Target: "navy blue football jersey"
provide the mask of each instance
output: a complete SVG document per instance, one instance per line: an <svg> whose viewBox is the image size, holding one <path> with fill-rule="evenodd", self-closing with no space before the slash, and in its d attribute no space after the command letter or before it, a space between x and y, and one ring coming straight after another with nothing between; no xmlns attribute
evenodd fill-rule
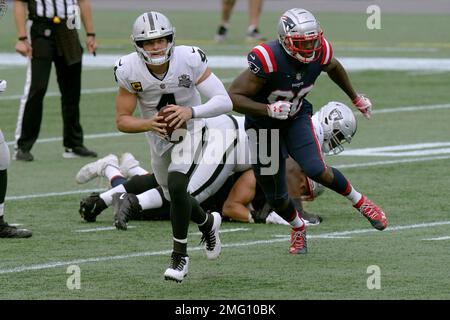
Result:
<svg viewBox="0 0 450 320"><path fill-rule="evenodd" d="M252 73L267 80L263 88L252 99L258 102L269 104L280 100L293 102L290 117L293 118L301 110L309 107L312 114L312 105L304 98L310 90L311 91L317 78L322 71L322 68L330 63L333 56L332 48L327 40L323 39L322 49L317 60L309 63L302 63L288 54L286 52L278 40L275 40L259 44L253 48L247 57L249 68ZM266 117L264 121L271 126L282 121ZM247 115L251 122L255 121L260 123L263 119Z"/></svg>

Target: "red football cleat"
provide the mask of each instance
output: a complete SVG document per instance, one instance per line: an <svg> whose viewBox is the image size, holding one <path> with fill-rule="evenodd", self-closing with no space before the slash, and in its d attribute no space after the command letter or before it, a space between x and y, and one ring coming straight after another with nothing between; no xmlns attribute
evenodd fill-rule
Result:
<svg viewBox="0 0 450 320"><path fill-rule="evenodd" d="M306 254L307 252L306 232L306 228L303 228L303 230L295 229L293 228L291 232L291 244L289 249L289 253L294 254Z"/></svg>
<svg viewBox="0 0 450 320"><path fill-rule="evenodd" d="M364 195L363 195L359 202L354 206L362 215L368 219L372 226L378 230L384 230L387 226L387 219L385 213L374 203L370 200Z"/></svg>

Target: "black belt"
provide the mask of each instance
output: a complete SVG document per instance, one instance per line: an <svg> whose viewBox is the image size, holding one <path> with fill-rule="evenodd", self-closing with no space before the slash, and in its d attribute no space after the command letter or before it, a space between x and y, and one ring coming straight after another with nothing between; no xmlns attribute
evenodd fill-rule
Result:
<svg viewBox="0 0 450 320"><path fill-rule="evenodd" d="M65 19L58 17L50 18L38 17L34 17L30 19L34 22L32 23L40 23L52 25L57 25L62 23L66 23L67 19Z"/></svg>

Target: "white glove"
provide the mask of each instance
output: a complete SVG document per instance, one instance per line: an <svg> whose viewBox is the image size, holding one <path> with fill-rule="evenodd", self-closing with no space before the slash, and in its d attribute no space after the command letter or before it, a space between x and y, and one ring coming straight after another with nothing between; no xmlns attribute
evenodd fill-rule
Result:
<svg viewBox="0 0 450 320"><path fill-rule="evenodd" d="M366 119L370 119L372 111L372 104L370 100L366 97L361 94L358 94L356 98L353 100L352 101L353 105L358 108L358 109L363 115Z"/></svg>
<svg viewBox="0 0 450 320"><path fill-rule="evenodd" d="M0 80L0 93L4 92L6 89L7 85L7 81L5 80Z"/></svg>
<svg viewBox="0 0 450 320"><path fill-rule="evenodd" d="M267 110L269 117L275 118L278 119L283 120L287 119L292 105L290 102L286 101L277 101L275 102L267 105Z"/></svg>

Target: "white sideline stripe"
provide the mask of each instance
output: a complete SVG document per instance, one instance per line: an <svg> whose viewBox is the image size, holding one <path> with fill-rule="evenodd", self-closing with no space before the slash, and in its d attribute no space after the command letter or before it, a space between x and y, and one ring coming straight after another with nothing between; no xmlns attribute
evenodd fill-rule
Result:
<svg viewBox="0 0 450 320"><path fill-rule="evenodd" d="M172 250L165 250L160 251L140 252L136 253L112 256L99 257L95 257L83 259L78 259L67 261L57 261L40 264L26 265L5 269L0 269L0 274L18 273L20 272L42 270L75 264L76 265L85 263L120 260L137 257L141 257L171 254ZM222 244L222 247L228 248L245 247L262 244L271 244L279 242L285 242L286 238L279 238L277 239L259 240L255 241L236 243ZM388 231L413 229L420 228L443 225L449 225L450 221L442 221L438 222L426 223L392 227L388 227ZM359 230L352 230L339 232L335 232L309 236L311 238L342 236L350 234L357 234L373 232L380 232L373 229L361 229ZM204 246L198 246L189 249L189 252L204 250Z"/></svg>
<svg viewBox="0 0 450 320"><path fill-rule="evenodd" d="M106 93L113 92L117 92L118 88L119 87L108 87L106 88L84 89L81 90L81 94L84 95L89 94ZM0 96L0 101L3 100L16 100L21 99L22 95L7 95L5 96ZM53 92L47 92L45 96L48 97L58 97L61 95L60 92L55 92L51 91ZM224 83L229 83L235 79L233 78L225 78L221 80Z"/></svg>
<svg viewBox="0 0 450 320"><path fill-rule="evenodd" d="M427 157L419 158L407 159L393 160L379 161L360 163L348 164L334 165L332 166L338 169L347 168L356 168L363 167L378 166L395 164L402 163L410 163L426 161L441 160L446 159L450 159L450 155L446 156Z"/></svg>
<svg viewBox="0 0 450 320"><path fill-rule="evenodd" d="M440 58L402 58L380 57L339 57L339 60L348 71L377 70L391 70L400 71L423 70L450 70L450 59ZM220 56L208 56L208 63L209 67L218 69L241 68L247 68L248 66L246 57L242 55L238 56L228 55ZM113 68L115 62L124 54L100 54L95 57L85 54L82 62L84 67L105 68ZM0 66L23 66L27 65L27 59L15 53L8 53L2 52L0 55Z"/></svg>
<svg viewBox="0 0 450 320"><path fill-rule="evenodd" d="M90 232L105 231L116 230L116 227L99 227L95 228L87 229L82 229L74 230L74 232L85 233ZM127 226L127 228L132 229L132 228L136 228L136 226Z"/></svg>
<svg viewBox="0 0 450 320"><path fill-rule="evenodd" d="M450 159L450 154L449 156L427 157L422 158L406 159L398 160L380 161L350 164L334 165L334 167L338 169L347 168L354 168L384 165L388 165L402 163L411 163L425 161L431 161L435 160ZM15 196L10 196L6 197L5 201L19 200L23 200L35 198L41 198L55 196L59 196L79 194L95 192L102 192L106 189L84 189L82 190L75 190L63 192L57 192L38 194L27 195Z"/></svg>
<svg viewBox="0 0 450 320"><path fill-rule="evenodd" d="M434 238L429 238L423 239L421 240L428 241L435 241L446 240L450 240L450 236L446 236L442 237Z"/></svg>
<svg viewBox="0 0 450 320"><path fill-rule="evenodd" d="M84 136L84 139L94 139L105 138L116 137L126 135L125 133L117 132L115 133L108 133L92 134L88 134ZM39 139L35 142L38 143L45 143L49 142L62 141L62 137L50 137L52 138L47 138ZM11 141L7 142L7 145L14 145L15 143L14 141Z"/></svg>
<svg viewBox="0 0 450 320"><path fill-rule="evenodd" d="M233 228L231 229L221 229L220 228L219 233L227 233L234 232L247 231L251 229L249 228ZM202 235L202 233L200 232L195 232L193 233L189 233L189 235Z"/></svg>

